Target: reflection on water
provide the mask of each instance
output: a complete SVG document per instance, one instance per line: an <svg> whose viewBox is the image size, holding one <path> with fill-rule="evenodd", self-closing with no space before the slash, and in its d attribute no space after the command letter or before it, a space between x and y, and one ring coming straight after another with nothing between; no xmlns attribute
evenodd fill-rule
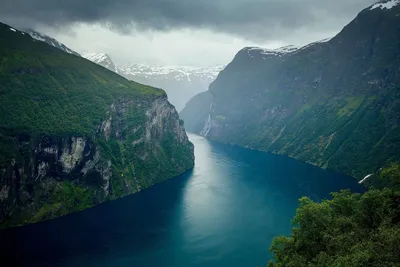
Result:
<svg viewBox="0 0 400 267"><path fill-rule="evenodd" d="M288 158L207 141L200 136L190 135L190 139L195 145L196 166L192 171L137 194L78 213L54 220L0 233L2 260L13 262L15 266L186 266L264 266L270 258L268 248L274 236L290 233L290 220L295 211L298 197L307 195L316 200L329 197L329 192L351 187L355 192L364 190L351 178L320 169Z"/></svg>

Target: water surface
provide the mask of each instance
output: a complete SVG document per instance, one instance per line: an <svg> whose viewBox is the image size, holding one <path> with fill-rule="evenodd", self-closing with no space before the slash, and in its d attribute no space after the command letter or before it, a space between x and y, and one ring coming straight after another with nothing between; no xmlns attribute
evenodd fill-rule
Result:
<svg viewBox="0 0 400 267"><path fill-rule="evenodd" d="M208 141L200 136L190 135L190 139L195 145L196 166L192 171L131 196L95 207L91 209L54 220L11 230L0 232L0 247L2 263L9 262L11 266L114 266L158 266L169 267L212 266L225 267L240 266L265 266L271 256L268 249L274 236L290 234L290 220L294 216L299 197L306 195L315 200L328 198L330 192L348 188L359 193L364 190L352 178L314 167L289 158Z"/></svg>

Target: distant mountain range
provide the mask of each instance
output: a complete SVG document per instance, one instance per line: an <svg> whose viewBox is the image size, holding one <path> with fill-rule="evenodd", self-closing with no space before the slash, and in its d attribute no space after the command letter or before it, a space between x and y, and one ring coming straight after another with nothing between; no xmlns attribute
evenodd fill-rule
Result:
<svg viewBox="0 0 400 267"><path fill-rule="evenodd" d="M131 64L119 65L115 64L110 56L105 53L94 53L90 52L80 54L51 37L31 29L23 29L23 31L29 34L33 38L39 41L42 41L67 53L83 57L116 73L128 79L144 84L160 88L166 91L169 100L175 107L178 111L182 110L189 99L199 93L207 90L212 81L214 81L218 74L225 66L200 67L190 66L163 66L136 64Z"/></svg>
<svg viewBox="0 0 400 267"><path fill-rule="evenodd" d="M199 93L207 90L212 81L214 81L218 74L223 68L223 66L204 67L182 66L163 66L136 64L116 65L112 60L110 56L105 53L83 53L82 56L108 69L121 75L130 80L160 88L165 90L171 103L175 106L178 111L182 109L189 99Z"/></svg>
<svg viewBox="0 0 400 267"><path fill-rule="evenodd" d="M242 48L207 90L191 99L180 114L188 131L203 135L210 139L289 156L321 167L328 168L351 175L360 179L393 162L400 162L400 71L400 0L392 0L379 2L365 9L335 37L310 44L300 48L289 46L274 50L251 47Z"/></svg>
<svg viewBox="0 0 400 267"><path fill-rule="evenodd" d="M167 93L170 102L175 106L178 111L182 110L189 99L199 93L207 90L210 84L214 81L218 74L223 68L222 66L206 67L176 66L151 66L132 64L133 65L121 66L120 70L122 75L128 79L136 81L145 84L164 89Z"/></svg>

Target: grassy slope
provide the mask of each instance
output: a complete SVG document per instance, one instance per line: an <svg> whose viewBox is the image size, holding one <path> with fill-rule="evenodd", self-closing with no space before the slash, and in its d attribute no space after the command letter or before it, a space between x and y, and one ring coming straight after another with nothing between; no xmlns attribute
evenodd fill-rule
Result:
<svg viewBox="0 0 400 267"><path fill-rule="evenodd" d="M29 133L55 133L59 134L76 133L91 134L95 125L99 125L100 121L104 119L101 115L105 113L111 104L118 98L127 96L134 97L158 96L166 94L161 90L132 82L85 59L67 54L42 42L33 40L27 34L23 35L19 32L12 32L7 25L0 24L0 128L4 129L22 131Z"/></svg>

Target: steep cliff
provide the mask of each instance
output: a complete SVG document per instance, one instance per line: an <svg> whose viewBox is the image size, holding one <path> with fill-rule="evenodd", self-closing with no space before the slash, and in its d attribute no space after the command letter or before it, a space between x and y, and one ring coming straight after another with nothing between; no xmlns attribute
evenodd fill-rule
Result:
<svg viewBox="0 0 400 267"><path fill-rule="evenodd" d="M198 133L200 134L205 126L205 122L210 120L211 116L213 97L211 91L207 91L201 93L189 100L184 109L180 113L180 118L191 118L186 120L185 121L185 128L190 129L191 132Z"/></svg>
<svg viewBox="0 0 400 267"><path fill-rule="evenodd" d="M198 96L190 101L196 105L187 105L180 115L189 131L201 133L211 139L290 156L319 166L336 170L360 178L375 171L391 162L398 162L400 158L399 126L400 110L400 5L382 6L370 6L364 10L334 38L313 43L302 48L286 47L276 50L247 47L240 51L209 88L211 99ZM212 108L207 116L192 116L198 106L202 106L202 111Z"/></svg>
<svg viewBox="0 0 400 267"><path fill-rule="evenodd" d="M178 175L193 167L194 163L193 145L189 142L182 124L175 109L168 101L164 91L129 81L116 74L82 58L65 53L6 25L0 23L0 209L0 228L35 222L82 210L97 204L137 192L154 184Z"/></svg>

